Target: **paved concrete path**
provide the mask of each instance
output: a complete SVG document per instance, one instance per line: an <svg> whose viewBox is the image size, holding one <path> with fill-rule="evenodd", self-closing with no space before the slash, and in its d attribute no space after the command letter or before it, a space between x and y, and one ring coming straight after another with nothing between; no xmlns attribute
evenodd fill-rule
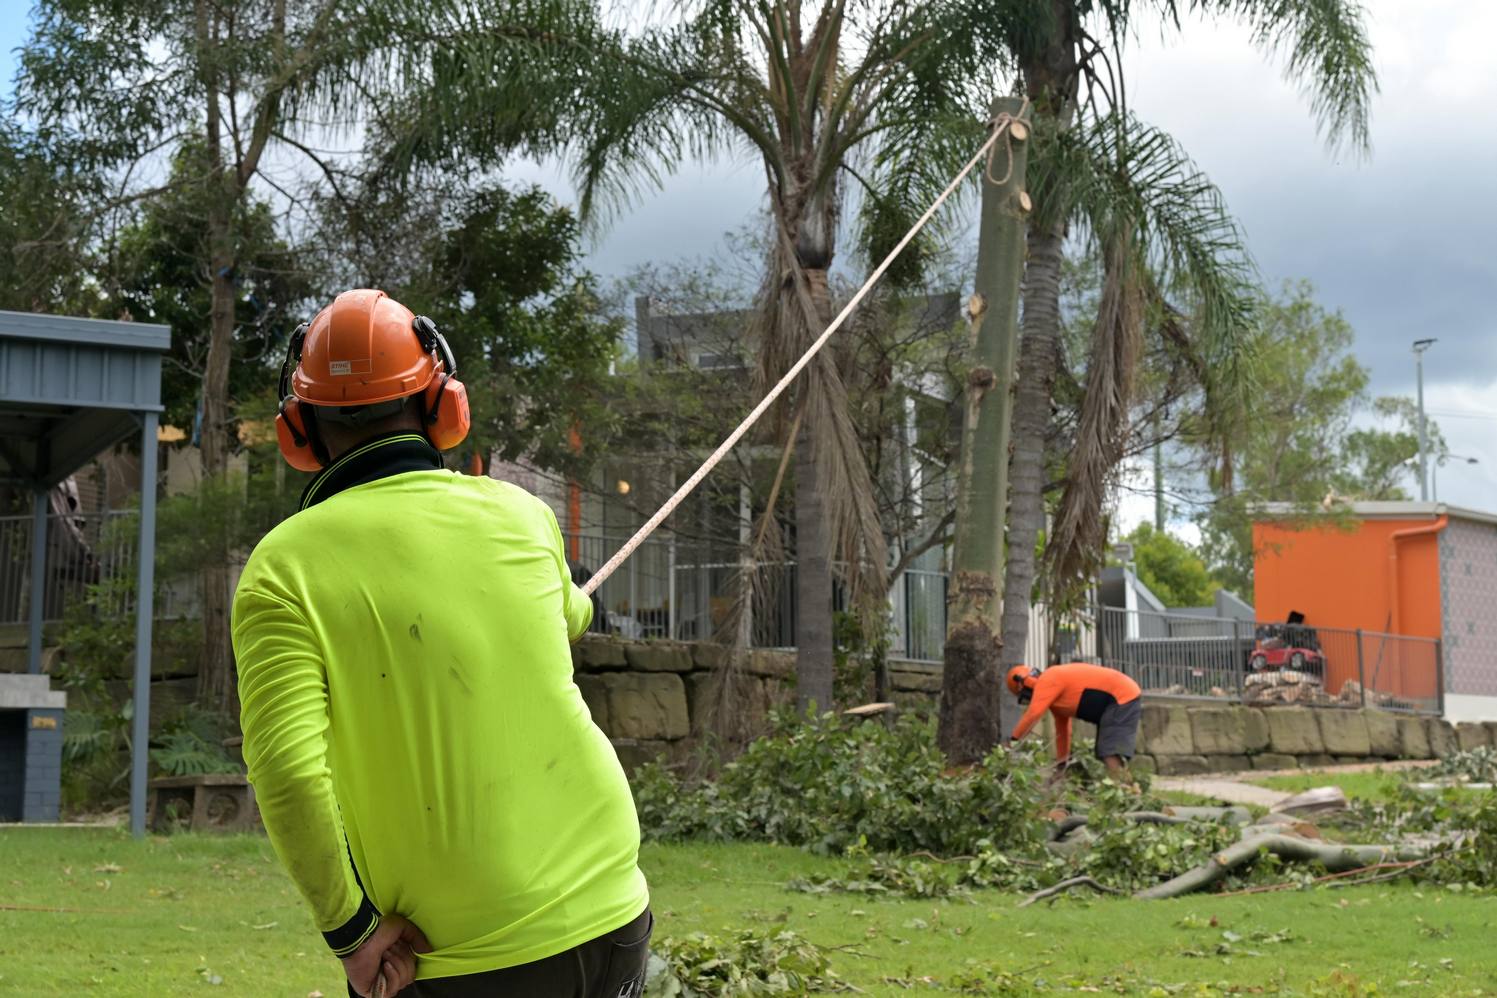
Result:
<svg viewBox="0 0 1497 998"><path fill-rule="evenodd" d="M1236 780L1226 776L1155 777L1152 784L1154 789L1187 793L1222 800L1229 803L1270 808L1289 795L1279 791Z"/></svg>
<svg viewBox="0 0 1497 998"><path fill-rule="evenodd" d="M1311 773L1324 773L1329 775L1380 770L1391 771L1422 768L1435 765L1434 761L1401 760L1389 762L1351 764L1311 770L1249 771L1240 773L1179 777L1155 777L1152 785L1158 789L1192 794L1220 799L1229 803L1270 808L1291 794L1256 785L1250 781L1278 775L1305 775Z"/></svg>

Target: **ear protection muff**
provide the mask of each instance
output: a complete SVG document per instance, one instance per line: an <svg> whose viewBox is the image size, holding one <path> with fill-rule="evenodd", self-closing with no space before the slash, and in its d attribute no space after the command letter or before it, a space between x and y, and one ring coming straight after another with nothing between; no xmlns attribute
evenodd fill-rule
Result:
<svg viewBox="0 0 1497 998"><path fill-rule="evenodd" d="M312 406L304 406L291 392L289 381L291 372L300 359L302 345L308 324L303 322L293 333L288 342L287 355L280 372L278 391L281 401L275 423L278 446L283 457L291 467L304 472L316 472L327 464L327 453L317 434Z"/></svg>
<svg viewBox="0 0 1497 998"><path fill-rule="evenodd" d="M1018 703L1022 705L1027 704L1032 701L1034 691L1032 686L1027 683L1018 695ZM1031 668L1027 678L1032 679L1038 679L1041 674L1041 670L1037 668Z"/></svg>
<svg viewBox="0 0 1497 998"><path fill-rule="evenodd" d="M465 439L471 427L471 416L465 386L455 378L456 362L450 347L433 322L425 316L416 316L412 329L426 352L437 354L440 366L422 393L422 412L427 438L438 451L453 449ZM318 472L329 463L329 456L317 429L316 406L309 405L296 398L290 387L291 374L300 360L308 323L303 323L292 333L280 374L278 391L281 401L276 421L277 442L282 456L295 469L306 472Z"/></svg>
<svg viewBox="0 0 1497 998"><path fill-rule="evenodd" d="M456 361L450 347L431 319L418 315L413 323L416 334L425 348L438 354L442 367L426 388L423 398L423 411L428 439L437 450L446 451L459 445L467 436L472 421L465 385L456 379Z"/></svg>

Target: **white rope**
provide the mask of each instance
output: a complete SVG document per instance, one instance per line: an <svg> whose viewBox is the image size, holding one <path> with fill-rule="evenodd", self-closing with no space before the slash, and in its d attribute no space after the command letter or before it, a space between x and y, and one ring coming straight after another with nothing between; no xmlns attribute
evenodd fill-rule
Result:
<svg viewBox="0 0 1497 998"><path fill-rule="evenodd" d="M860 289L815 341L759 403L704 462L597 573L580 587L585 594L591 595L643 542L677 507L710 472L779 397L840 327L898 256L956 190L974 167L981 162L1015 118L1005 113L997 118L992 134L866 280Z"/></svg>

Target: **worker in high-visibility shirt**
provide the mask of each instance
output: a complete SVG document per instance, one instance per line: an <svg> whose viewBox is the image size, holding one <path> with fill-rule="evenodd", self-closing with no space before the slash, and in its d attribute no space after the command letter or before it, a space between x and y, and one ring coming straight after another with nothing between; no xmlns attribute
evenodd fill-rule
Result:
<svg viewBox="0 0 1497 998"><path fill-rule="evenodd" d="M1069 762L1071 751L1071 722L1074 717L1096 725L1095 756L1105 763L1110 775L1121 780L1128 780L1127 763L1134 755L1141 712L1141 691L1137 683L1120 671L1097 665L1077 662L1052 666L1042 671L1021 666L1012 667L1007 676L1008 689L1028 708L1011 735L1011 742L1023 738L1048 711L1054 719L1056 758L1062 768Z"/></svg>
<svg viewBox="0 0 1497 998"><path fill-rule="evenodd" d="M627 780L609 740L594 723L573 678L569 643L588 629L592 604L572 583L556 518L544 503L514 485L446 471L439 452L461 443L468 429L468 406L450 349L433 324L376 290L346 291L293 336L283 374L277 438L290 465L317 473L302 495L301 508L258 543L239 581L232 612L246 762L271 844L305 898L330 949L342 960L350 994L444 998L504 994L562 998L631 998L642 992L651 926L646 883L638 867L639 827Z"/></svg>

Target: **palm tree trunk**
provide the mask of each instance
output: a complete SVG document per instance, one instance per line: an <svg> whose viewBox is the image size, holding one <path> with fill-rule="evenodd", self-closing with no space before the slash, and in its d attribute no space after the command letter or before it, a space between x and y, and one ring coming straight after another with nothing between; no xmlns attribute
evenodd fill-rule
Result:
<svg viewBox="0 0 1497 998"><path fill-rule="evenodd" d="M813 705L819 712L834 709L833 577L829 535L826 529L825 497L817 463L816 442L818 428L810 415L802 419L795 449L795 491L796 556L795 629L797 652L797 707L802 713ZM820 333L831 318L831 305L825 270L805 271L811 300L820 328L806 331L805 343ZM803 313L790 296L794 291L780 299L787 313L782 320L782 329L805 328ZM814 376L809 371L802 378Z"/></svg>
<svg viewBox="0 0 1497 998"><path fill-rule="evenodd" d="M1051 415L1051 399L1058 361L1059 302L1063 238L1058 232L1034 229L1029 232L1029 260L1025 275L1023 322L1013 414L1013 445L1010 470L1008 557L1004 582L1001 661L1004 670L1020 664L1043 666L1045 662L1024 662L1036 571L1036 543L1044 525L1045 443ZM1012 730L1020 712L1014 700L1003 698L1004 730Z"/></svg>
<svg viewBox="0 0 1497 998"><path fill-rule="evenodd" d="M1016 392L1013 406L1008 527L1008 558L1005 569L1000 659L1004 670L1024 663L1036 568L1035 547L1044 524L1045 443L1050 422L1053 387L1059 361L1060 291L1066 212L1060 203L1036 205L1035 219L1028 233L1028 256L1023 289L1023 311ZM1079 74L1076 54L1080 33L1074 0L1049 0L1053 22L1050 37L1023 66L1026 85L1037 114L1058 131L1068 129L1074 117ZM1001 711L1004 730L1010 732L1021 714L1015 700L1004 696ZM1049 196L1056 202L1064 200L1064 192L1052 189Z"/></svg>
<svg viewBox="0 0 1497 998"><path fill-rule="evenodd" d="M1002 677L1000 671L998 580L1004 575L1005 540L1003 526L1008 489L1010 425L1019 307L1026 238L1027 103L1018 98L1002 97L993 101L992 114L1017 117L1003 146L1008 162L1003 165L1005 180L997 182L989 171L983 182L979 243L973 296L969 305L969 343L962 374L965 408L955 508L955 531L938 726L938 744L952 766L980 762L1002 741Z"/></svg>
<svg viewBox="0 0 1497 998"><path fill-rule="evenodd" d="M833 583L824 518L823 502L814 451L814 433L807 421L803 421L795 451L796 590L795 595L797 662L797 708L804 713L813 703L818 711L833 709L833 663L834 655L832 625Z"/></svg>

